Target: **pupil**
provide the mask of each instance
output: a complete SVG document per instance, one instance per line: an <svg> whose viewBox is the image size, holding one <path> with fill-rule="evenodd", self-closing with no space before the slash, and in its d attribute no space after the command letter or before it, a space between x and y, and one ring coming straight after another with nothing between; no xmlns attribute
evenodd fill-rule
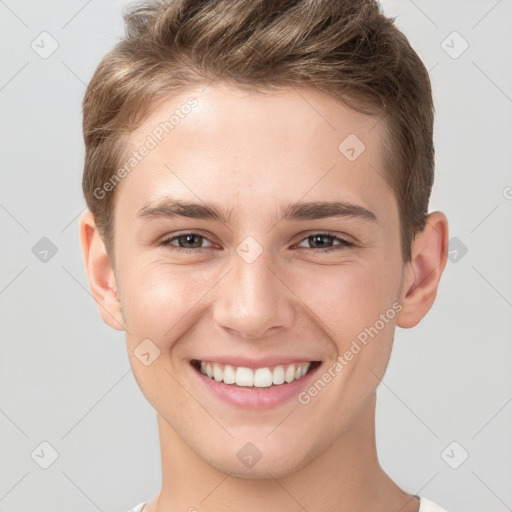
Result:
<svg viewBox="0 0 512 512"><path fill-rule="evenodd" d="M196 244L198 243L194 244L193 243L194 238L196 238L196 235L190 234L192 235L185 235L184 237L186 240L186 244L192 244L194 247L198 245ZM197 237L198 239L201 237Z"/></svg>
<svg viewBox="0 0 512 512"><path fill-rule="evenodd" d="M319 244L324 245L326 244L322 244L321 240L325 240L326 237L327 239L327 235L316 235L312 236L312 237L314 241L313 243L316 247L316 245L318 242L320 240Z"/></svg>

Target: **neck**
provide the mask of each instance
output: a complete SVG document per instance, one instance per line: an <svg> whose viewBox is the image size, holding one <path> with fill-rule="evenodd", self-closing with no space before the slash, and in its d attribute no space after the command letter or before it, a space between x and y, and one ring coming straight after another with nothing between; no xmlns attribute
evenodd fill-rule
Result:
<svg viewBox="0 0 512 512"><path fill-rule="evenodd" d="M384 472L378 462L375 441L375 395L371 396L350 426L334 441L330 447L308 464L282 478L254 479L234 477L220 472L193 452L162 417L158 416L158 424L162 456L162 488L160 494L144 508L144 512L173 512L178 511L223 512L227 510L243 510L249 512L265 510L314 510L318 512L345 512L359 510L400 510L404 512L418 512L418 500L401 491Z"/></svg>

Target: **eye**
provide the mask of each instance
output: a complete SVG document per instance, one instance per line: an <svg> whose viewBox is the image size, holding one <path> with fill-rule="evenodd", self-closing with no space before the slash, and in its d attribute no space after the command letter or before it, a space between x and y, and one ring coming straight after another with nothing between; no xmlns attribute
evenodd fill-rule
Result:
<svg viewBox="0 0 512 512"><path fill-rule="evenodd" d="M174 251L184 252L190 254L203 252L206 248L214 246L210 242L210 246L202 246L203 242L209 240L204 236L195 232L187 232L168 237L158 244ZM313 233L304 238L301 243L305 241L314 247L308 248L315 253L323 253L335 250L340 250L346 247L354 246L353 243L332 233ZM303 249L306 247L298 245Z"/></svg>
<svg viewBox="0 0 512 512"><path fill-rule="evenodd" d="M190 233L184 233L172 236L165 239L159 244L162 246L166 246L171 250L184 251L188 253L193 253L202 252L203 247L202 246L203 241L208 240L204 236L198 233L188 232ZM177 241L177 246L174 242Z"/></svg>
<svg viewBox="0 0 512 512"><path fill-rule="evenodd" d="M340 250L345 247L354 246L354 244L345 239L340 237L333 233L315 233L311 234L303 240L312 245L313 252L329 252L335 250Z"/></svg>

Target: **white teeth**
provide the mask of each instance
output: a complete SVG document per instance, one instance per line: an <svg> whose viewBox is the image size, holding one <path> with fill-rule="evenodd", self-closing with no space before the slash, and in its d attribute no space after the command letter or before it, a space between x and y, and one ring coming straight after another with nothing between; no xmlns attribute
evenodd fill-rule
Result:
<svg viewBox="0 0 512 512"><path fill-rule="evenodd" d="M254 373L254 387L270 387L273 382L273 375L269 368L258 368Z"/></svg>
<svg viewBox="0 0 512 512"><path fill-rule="evenodd" d="M293 365L289 365L285 373L285 381L288 383L292 382L295 378L295 366Z"/></svg>
<svg viewBox="0 0 512 512"><path fill-rule="evenodd" d="M275 385L279 385L284 383L285 381L285 374L283 366L278 366L274 368L272 382Z"/></svg>
<svg viewBox="0 0 512 512"><path fill-rule="evenodd" d="M230 365L224 365L217 363L212 363L201 361L200 366L201 373L218 382L223 382L226 384L235 385L243 387L252 387L263 388L290 383L306 375L311 363L305 363L285 365L279 365L273 368L266 367L253 370L253 369L245 367L234 367Z"/></svg>
<svg viewBox="0 0 512 512"><path fill-rule="evenodd" d="M254 382L254 372L249 368L242 367L238 367L235 374L236 382L235 380L237 386L253 386Z"/></svg>
<svg viewBox="0 0 512 512"><path fill-rule="evenodd" d="M214 363L213 368L213 376L216 381L219 382L223 380L223 372L221 368L218 364Z"/></svg>
<svg viewBox="0 0 512 512"><path fill-rule="evenodd" d="M223 380L225 384L235 384L236 380L235 370L232 366L228 365L227 364L224 368L224 376Z"/></svg>

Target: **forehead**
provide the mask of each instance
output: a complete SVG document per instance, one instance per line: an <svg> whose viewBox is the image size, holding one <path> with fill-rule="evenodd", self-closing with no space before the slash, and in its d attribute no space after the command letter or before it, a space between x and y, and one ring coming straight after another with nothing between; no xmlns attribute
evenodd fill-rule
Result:
<svg viewBox="0 0 512 512"><path fill-rule="evenodd" d="M131 203L156 200L166 194L188 199L201 199L245 207L261 208L261 201L287 203L295 202L304 196L311 200L343 199L369 207L376 202L390 199L391 192L383 177L383 126L375 117L354 111L334 98L312 89L292 87L265 91L251 91L216 83L180 92L161 104L129 138L127 158L145 147L144 156L133 161L135 165L121 184L126 191L120 194L133 196Z"/></svg>
<svg viewBox="0 0 512 512"><path fill-rule="evenodd" d="M254 130L253 135L260 140L266 135L268 141L273 140L275 144L286 142L297 149L298 143L310 140L313 132L324 138L336 140L346 132L358 134L369 142L373 142L381 136L380 129L373 130L380 119L374 116L357 112L333 97L314 89L302 86L284 87L270 89L248 90L221 82L199 87L192 88L174 95L161 103L138 129L130 137L131 142L141 142L149 133L160 142L169 135L176 136L179 132L194 131L199 145L205 142L200 135L206 135L208 140L222 138L225 132L230 132L231 138L247 143L240 149L248 149L252 139L247 138L247 130Z"/></svg>

